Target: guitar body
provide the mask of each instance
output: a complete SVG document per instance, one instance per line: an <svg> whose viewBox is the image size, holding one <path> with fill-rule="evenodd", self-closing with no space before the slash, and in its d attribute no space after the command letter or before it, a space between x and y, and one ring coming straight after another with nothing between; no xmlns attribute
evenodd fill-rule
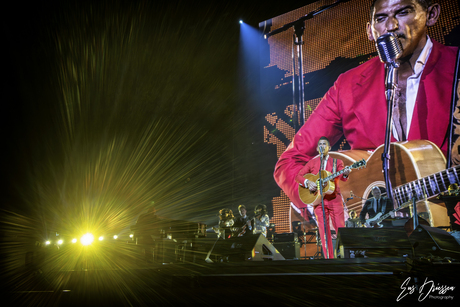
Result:
<svg viewBox="0 0 460 307"><path fill-rule="evenodd" d="M370 227L378 228L382 228L380 227L384 226L377 222L375 223L373 222L379 220L380 218L383 214L382 212L378 212L373 218L366 220L366 227L372 228Z"/></svg>
<svg viewBox="0 0 460 307"><path fill-rule="evenodd" d="M299 188L299 197L305 204L315 206L321 204L321 196L318 188L315 192L311 192L308 188ZM332 180L323 183L323 194L326 195L332 194L335 190L335 182ZM309 181L318 183L320 173L316 174L318 175L312 174L307 174L303 176L304 178L309 180ZM325 170L324 169L321 173L321 178L325 178L332 174Z"/></svg>
<svg viewBox="0 0 460 307"><path fill-rule="evenodd" d="M390 145L390 179L393 189L407 183L446 169L446 160L439 148L430 141L420 140L409 141L392 143ZM352 190L354 195L364 198L355 197L346 204L349 211L352 209L359 214L366 199L372 197L371 191L374 186L385 187L385 182L382 170L382 163L381 158L383 151L383 144L372 153L360 150L353 150L341 152L330 152L329 155L343 161L345 166L352 164L358 159L366 158L367 162L367 167L359 172L352 172L348 181L342 182L340 186L341 192L344 197L348 197ZM431 222L432 226L438 226L449 225L446 208L441 202L436 203L427 201L420 201L417 206L418 212L427 212L431 217Z"/></svg>

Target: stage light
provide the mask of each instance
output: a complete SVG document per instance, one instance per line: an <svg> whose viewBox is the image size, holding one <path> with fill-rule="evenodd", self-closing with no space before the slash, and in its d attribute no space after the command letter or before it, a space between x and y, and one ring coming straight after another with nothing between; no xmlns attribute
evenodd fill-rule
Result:
<svg viewBox="0 0 460 307"><path fill-rule="evenodd" d="M135 235L131 234L129 236L130 238L134 238L132 237Z"/></svg>
<svg viewBox="0 0 460 307"><path fill-rule="evenodd" d="M102 241L104 239L103 236L100 236L99 239L99 241Z"/></svg>
<svg viewBox="0 0 460 307"><path fill-rule="evenodd" d="M46 245L50 245L51 242L49 240L45 242Z"/></svg>
<svg viewBox="0 0 460 307"><path fill-rule="evenodd" d="M57 243L59 245L63 244L63 240L58 240Z"/></svg>
<svg viewBox="0 0 460 307"><path fill-rule="evenodd" d="M78 242L77 241L76 237L75 239L74 237L71 242L74 243Z"/></svg>
<svg viewBox="0 0 460 307"><path fill-rule="evenodd" d="M86 234L81 237L81 241L82 245L90 245L94 240L94 236L92 234L88 233Z"/></svg>
<svg viewBox="0 0 460 307"><path fill-rule="evenodd" d="M238 23L243 24L243 21L241 20L238 21L240 22Z"/></svg>
<svg viewBox="0 0 460 307"><path fill-rule="evenodd" d="M113 237L115 240L119 238L117 237L119 236L115 235Z"/></svg>

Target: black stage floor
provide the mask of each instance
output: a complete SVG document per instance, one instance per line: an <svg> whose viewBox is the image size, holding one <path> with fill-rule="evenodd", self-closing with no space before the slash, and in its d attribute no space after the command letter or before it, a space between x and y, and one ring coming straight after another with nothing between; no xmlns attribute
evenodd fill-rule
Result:
<svg viewBox="0 0 460 307"><path fill-rule="evenodd" d="M386 258L356 258L352 259L261 261L251 261L216 263L175 263L166 264L138 262L134 265L100 269L64 270L28 270L18 273L5 284L3 288L6 292L5 299L13 306L175 306L182 305L219 306L334 306L341 304L352 306L416 305L459 306L460 299L459 262L437 261L426 259Z"/></svg>

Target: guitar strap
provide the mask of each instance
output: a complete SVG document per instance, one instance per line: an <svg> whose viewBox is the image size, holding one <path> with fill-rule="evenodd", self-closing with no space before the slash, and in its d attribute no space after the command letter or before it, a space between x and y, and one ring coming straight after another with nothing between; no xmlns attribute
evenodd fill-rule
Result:
<svg viewBox="0 0 460 307"><path fill-rule="evenodd" d="M454 73L451 110L451 121L449 125L448 134L446 138L448 142L447 161L446 169L452 167L452 160L460 161L460 47L457 52L456 67ZM456 165L459 164L457 161Z"/></svg>

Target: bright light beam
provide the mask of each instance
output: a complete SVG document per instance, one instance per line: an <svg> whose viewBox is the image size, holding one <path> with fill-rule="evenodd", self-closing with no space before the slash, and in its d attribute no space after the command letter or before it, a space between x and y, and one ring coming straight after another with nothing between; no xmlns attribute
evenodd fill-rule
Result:
<svg viewBox="0 0 460 307"><path fill-rule="evenodd" d="M81 241L82 245L86 246L92 244L93 240L94 242L94 236L90 233L88 233L86 234L81 237Z"/></svg>

